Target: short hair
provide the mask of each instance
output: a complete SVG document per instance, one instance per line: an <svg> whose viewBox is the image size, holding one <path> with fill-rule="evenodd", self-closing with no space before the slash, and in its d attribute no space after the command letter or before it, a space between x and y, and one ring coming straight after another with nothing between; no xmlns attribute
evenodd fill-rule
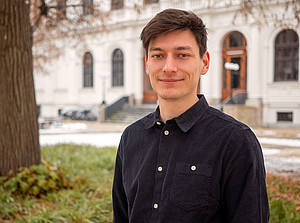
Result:
<svg viewBox="0 0 300 223"><path fill-rule="evenodd" d="M167 9L158 13L144 28L141 33L140 37L142 41L144 49L145 49L146 57L148 57L148 48L151 40L161 35L169 33L173 31L182 30L182 31L189 30L194 34L197 44L199 48L200 57L202 58L204 54L207 50L207 31L205 26L201 18L200 18L192 12L183 10L175 9Z"/></svg>

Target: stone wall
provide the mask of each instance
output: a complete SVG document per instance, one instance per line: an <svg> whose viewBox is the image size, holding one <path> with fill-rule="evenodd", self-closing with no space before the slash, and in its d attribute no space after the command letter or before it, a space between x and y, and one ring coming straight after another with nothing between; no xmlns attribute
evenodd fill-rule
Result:
<svg viewBox="0 0 300 223"><path fill-rule="evenodd" d="M224 105L223 108L223 112L234 117L236 119L250 126L251 127L256 127L261 126L261 113L259 108L253 106L241 105L236 105L232 104L234 105Z"/></svg>

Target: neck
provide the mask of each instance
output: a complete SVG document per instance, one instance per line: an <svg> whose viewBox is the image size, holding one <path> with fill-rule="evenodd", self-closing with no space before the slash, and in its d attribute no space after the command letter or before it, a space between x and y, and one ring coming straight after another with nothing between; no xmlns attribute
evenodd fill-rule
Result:
<svg viewBox="0 0 300 223"><path fill-rule="evenodd" d="M158 98L159 105L160 111L160 117L163 122L166 123L166 121L179 116L182 114L194 105L198 100L198 98L196 94L195 97L188 99L177 101L179 100L167 100L160 98Z"/></svg>

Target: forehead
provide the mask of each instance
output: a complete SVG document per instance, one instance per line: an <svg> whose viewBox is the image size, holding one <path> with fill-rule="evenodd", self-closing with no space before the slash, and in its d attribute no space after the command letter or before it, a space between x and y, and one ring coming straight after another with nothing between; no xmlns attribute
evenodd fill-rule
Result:
<svg viewBox="0 0 300 223"><path fill-rule="evenodd" d="M154 38L150 41L148 49L159 47L160 48L166 48L171 47L171 48L184 46L188 46L191 48L198 48L198 47L195 36L194 35L190 30L181 30L177 31L173 31L169 33L160 35Z"/></svg>

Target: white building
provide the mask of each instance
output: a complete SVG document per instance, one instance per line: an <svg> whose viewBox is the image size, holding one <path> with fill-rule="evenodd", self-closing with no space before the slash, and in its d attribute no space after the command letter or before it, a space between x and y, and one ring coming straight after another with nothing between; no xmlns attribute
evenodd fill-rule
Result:
<svg viewBox="0 0 300 223"><path fill-rule="evenodd" d="M112 10L106 25L106 31L100 31L87 40L88 49L80 54L76 49L66 47L66 53L56 61L51 63L50 73L46 75L35 73L35 80L37 103L40 108L40 115L44 117L54 117L58 115L58 111L65 107L91 107L98 106L104 99L107 104L111 104L124 96L132 95L136 103L156 103L156 97L144 72L144 53L139 36L142 29L149 20L158 12L167 8L177 8L190 10L202 18L208 29L208 50L211 56L210 71L200 79L200 92L204 94L211 105L220 107L220 103L231 95L242 93L247 95L246 104L241 106L225 106L224 110L252 123L267 126L281 126L300 127L300 119L299 37L300 33L299 27L291 29L273 25L279 21L268 17L265 22L258 24L255 16L248 15L248 20L241 16L240 7L242 0L221 1L193 0L144 0L107 0L102 2L103 10ZM277 1L268 1L269 5L265 6L267 12L275 12L279 15L284 13L286 0L281 0L282 4ZM287 12L284 21L285 25L296 27L293 17L288 17L293 14ZM139 9L138 4L143 5L143 1L145 5ZM258 9L254 5L253 12ZM250 115L253 120L249 120Z"/></svg>

